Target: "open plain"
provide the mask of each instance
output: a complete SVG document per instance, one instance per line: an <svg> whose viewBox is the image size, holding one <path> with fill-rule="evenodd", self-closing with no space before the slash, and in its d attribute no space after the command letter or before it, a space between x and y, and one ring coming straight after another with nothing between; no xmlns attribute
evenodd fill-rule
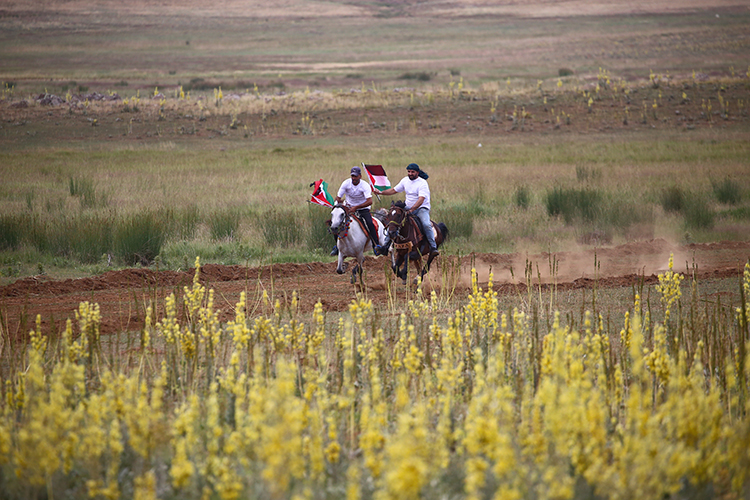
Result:
<svg viewBox="0 0 750 500"><path fill-rule="evenodd" d="M737 2L442 2L289 2L247 2L124 2L11 2L0 10L0 76L6 84L0 107L6 210L23 207L24 178L51 160L63 182L68 171L92 176L110 189L111 204L126 206L139 196L139 189L123 190L116 173L94 163L89 174L69 168L59 159L145 151L181 160L195 153L220 156L247 150L253 164L272 152L315 159L299 161L280 183L261 179L257 189L279 184L278 204L306 203L307 181L320 176L335 185L351 158L394 161L392 178L410 155L426 156L433 172L433 191L440 202L451 198L452 173L465 177L505 176L505 186L521 186L528 171L521 160L509 168L502 163L508 148L534 149L540 143L554 150L557 144L626 144L635 149L660 150L662 141L724 143L744 157L749 137L747 55L750 51L747 7ZM676 220L667 220L665 229L638 226L629 233L581 244L586 229L575 232L578 242L551 242L537 236L505 237L499 253L492 254L492 244L474 245L469 237L449 247L441 259L461 263L457 294L468 286L469 268L478 265L485 283L490 267L508 290L523 282L524 260L544 269L551 252L563 267L550 279L575 287L593 276L619 284L621 277L662 273L672 252L680 263L693 262L701 273L737 273L748 257L749 222L733 219L719 223L715 245L708 234L692 247ZM137 328L152 290L177 291L190 282L189 266L170 270L140 269L36 272L32 262L6 274L1 291L4 327L20 333L38 313L58 330L81 300L95 300L106 312L106 331ZM221 260L204 259L206 281L221 289L226 315L231 314L240 290L264 288L289 296L297 290L307 311L318 299L331 311L343 311L356 292L323 251L302 264L235 263L223 270ZM367 258L369 296L379 304L387 303L384 259ZM719 171L748 189L747 161L730 159L718 168L701 164L701 172ZM603 167L584 153L581 158L537 175L530 183L567 175L577 162L595 172ZM440 165L440 149L457 148L467 165ZM192 192L186 197L222 200L221 188ZM474 186L461 186L461 198L478 196ZM595 272L596 251L608 261ZM345 165L325 163L331 153ZM675 167L677 178L692 175ZM497 173L492 170L493 157L500 161ZM200 175L211 176L209 164Z"/></svg>

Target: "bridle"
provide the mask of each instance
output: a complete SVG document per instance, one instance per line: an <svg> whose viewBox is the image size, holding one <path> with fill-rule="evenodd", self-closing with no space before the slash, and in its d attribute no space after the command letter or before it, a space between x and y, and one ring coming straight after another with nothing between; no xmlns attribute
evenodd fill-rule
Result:
<svg viewBox="0 0 750 500"><path fill-rule="evenodd" d="M333 226L329 227L329 231L332 235L336 236L340 239L344 238L348 235L349 227L350 229L351 218L346 209L342 204L338 204L333 207L332 211L338 208L342 209L344 213L344 217L343 224L334 228Z"/></svg>
<svg viewBox="0 0 750 500"><path fill-rule="evenodd" d="M401 215L400 221L388 219L387 226L387 232L389 236L395 243L399 244L408 238L408 233L405 237L402 232L408 222L410 215L407 211L399 207L391 207L392 211L399 211ZM396 226L396 230L391 230L391 225Z"/></svg>

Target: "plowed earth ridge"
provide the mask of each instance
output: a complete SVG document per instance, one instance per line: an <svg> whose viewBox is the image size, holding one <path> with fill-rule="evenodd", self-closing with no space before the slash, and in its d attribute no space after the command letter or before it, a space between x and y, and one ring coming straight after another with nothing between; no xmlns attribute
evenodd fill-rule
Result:
<svg viewBox="0 0 750 500"><path fill-rule="evenodd" d="M674 270L700 279L723 278L741 275L744 264L750 259L750 242L722 242L706 244L674 245L662 239L630 243L610 248L595 248L550 254L472 254L464 256L439 256L425 280L424 292L449 290L459 299L467 295L471 288L471 268L476 269L480 286L486 289L491 270L495 289L500 295L524 293L527 283L524 271L530 263L533 275L532 284L564 290L596 287L603 289L658 283L658 274L667 271L670 255L674 255ZM75 314L81 302L98 303L101 311L101 334L110 334L120 331L136 331L143 328L146 306L153 303L157 320L163 315L165 297L174 292L179 306L185 287L192 287L195 269L184 272L136 268L108 272L95 276L77 279L51 280L43 275L24 278L0 288L0 319L3 328L15 338L27 334L34 326L37 315L41 316L43 332L61 332L69 318L75 323ZM201 267L200 282L215 293L215 308L221 309L220 318L224 322L234 318L236 305L243 291L247 293L249 314L258 309L264 289L272 299L288 303L296 291L300 311L307 314L319 300L325 312L343 312L359 294L373 301L376 307L386 307L393 296L409 297L417 287L393 279L386 257L367 257L365 261L365 289L350 283L350 272L338 276L335 262L290 263L253 267L208 264Z"/></svg>

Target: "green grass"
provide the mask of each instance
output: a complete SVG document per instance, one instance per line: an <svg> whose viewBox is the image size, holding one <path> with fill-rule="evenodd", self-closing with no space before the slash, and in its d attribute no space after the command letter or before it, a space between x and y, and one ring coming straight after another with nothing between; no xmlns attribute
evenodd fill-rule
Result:
<svg viewBox="0 0 750 500"><path fill-rule="evenodd" d="M383 149L379 142L363 140L355 151L342 139L322 146L316 141L299 138L283 147L257 145L214 152L204 144L170 144L140 149L105 148L94 152L75 149L43 148L0 153L0 175L9 182L0 189L0 206L4 214L0 228L0 240L6 252L23 247L93 265L110 253L120 265L151 262L166 244L185 243L227 261L240 262L259 258L265 248L274 248L274 258L326 260L331 241L324 224L329 215L322 207L303 208L310 196L309 183L322 176L334 190L350 166L363 160L383 163L394 183L404 174L403 164L415 157L430 174L434 220L447 223L455 243L445 248L481 252L508 251L525 247L555 248L597 230L617 240L647 226L652 237L673 237L658 230L675 213L694 240L725 239L729 222L740 232L747 226L746 205L741 201L728 211L716 205L711 179L730 175L740 190L750 190L750 181L742 173L750 148L743 140L696 140L679 136L643 134L601 144L592 140L543 138L535 142L499 141L478 149L459 139L427 139L416 145L408 139L394 142L394 148ZM76 192L108 193L106 206L78 203L83 195L70 196L71 185ZM216 249L231 241L248 249L228 257ZM645 162L639 151L644 149L678 152ZM387 207L396 196L375 200L374 208ZM182 257L162 259L182 267ZM12 175L16 168L24 168L24 177ZM558 226L557 216L569 227Z"/></svg>

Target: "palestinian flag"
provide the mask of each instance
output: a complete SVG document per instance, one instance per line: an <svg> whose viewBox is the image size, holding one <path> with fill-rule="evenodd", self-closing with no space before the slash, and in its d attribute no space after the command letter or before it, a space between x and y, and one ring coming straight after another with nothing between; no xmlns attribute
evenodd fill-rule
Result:
<svg viewBox="0 0 750 500"><path fill-rule="evenodd" d="M365 169L368 175L370 185L382 191L391 187L391 185L386 173L382 165L367 165L362 163L363 168Z"/></svg>
<svg viewBox="0 0 750 500"><path fill-rule="evenodd" d="M311 198L309 202L321 205L329 208L333 208L334 199L328 191L327 188L328 186L326 182L321 179L309 185L314 188Z"/></svg>

